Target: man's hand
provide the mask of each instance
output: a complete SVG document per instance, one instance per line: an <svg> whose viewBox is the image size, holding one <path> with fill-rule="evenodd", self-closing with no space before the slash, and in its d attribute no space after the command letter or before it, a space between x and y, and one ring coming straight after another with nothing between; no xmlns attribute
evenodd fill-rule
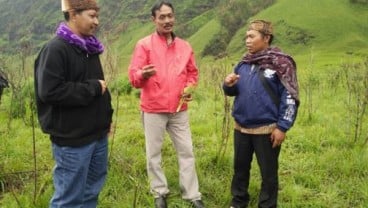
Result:
<svg viewBox="0 0 368 208"><path fill-rule="evenodd" d="M102 91L102 96L104 94L107 88L107 85L105 81L103 80L98 80L100 83Z"/></svg>
<svg viewBox="0 0 368 208"><path fill-rule="evenodd" d="M184 101L185 102L189 102L193 100L192 95L193 94L189 94L183 93L185 94L181 94L183 95L181 96Z"/></svg>
<svg viewBox="0 0 368 208"><path fill-rule="evenodd" d="M195 88L195 85L194 84L190 84L184 88L181 97L182 98L184 102L189 102L193 100L192 95L193 92Z"/></svg>
<svg viewBox="0 0 368 208"><path fill-rule="evenodd" d="M147 65L143 67L142 70L142 76L144 79L148 79L149 78L155 74L156 74L156 70L155 70L153 65Z"/></svg>
<svg viewBox="0 0 368 208"><path fill-rule="evenodd" d="M277 128L275 128L271 134L270 138L272 143L272 147L274 148L281 145L284 140L285 140L286 134L287 133L283 132Z"/></svg>
<svg viewBox="0 0 368 208"><path fill-rule="evenodd" d="M234 86L238 81L240 76L238 74L232 73L228 75L227 75L224 81L225 86L230 87Z"/></svg>

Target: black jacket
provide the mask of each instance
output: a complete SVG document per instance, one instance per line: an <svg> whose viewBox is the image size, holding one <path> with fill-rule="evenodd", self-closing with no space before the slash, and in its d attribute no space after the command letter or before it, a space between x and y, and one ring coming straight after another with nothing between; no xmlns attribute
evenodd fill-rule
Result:
<svg viewBox="0 0 368 208"><path fill-rule="evenodd" d="M88 55L77 47L66 42L62 39L55 37L42 48L35 62L35 90L39 122L43 131L48 134L53 142L61 146L79 146L84 145L101 138L108 133L112 119L112 114L111 97L108 90L102 95L102 90L98 80L104 80L102 68L98 54L94 55Z"/></svg>

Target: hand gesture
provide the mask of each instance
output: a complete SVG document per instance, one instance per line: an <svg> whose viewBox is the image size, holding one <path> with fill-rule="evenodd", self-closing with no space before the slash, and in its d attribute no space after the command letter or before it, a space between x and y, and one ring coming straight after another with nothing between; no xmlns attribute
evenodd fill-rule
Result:
<svg viewBox="0 0 368 208"><path fill-rule="evenodd" d="M230 87L234 86L238 81L240 76L238 74L232 73L228 75L227 75L224 81L225 86Z"/></svg>
<svg viewBox="0 0 368 208"><path fill-rule="evenodd" d="M156 74L156 70L155 70L153 65L151 64L149 65L147 65L142 68L142 76L144 79L148 79L149 78L155 74Z"/></svg>

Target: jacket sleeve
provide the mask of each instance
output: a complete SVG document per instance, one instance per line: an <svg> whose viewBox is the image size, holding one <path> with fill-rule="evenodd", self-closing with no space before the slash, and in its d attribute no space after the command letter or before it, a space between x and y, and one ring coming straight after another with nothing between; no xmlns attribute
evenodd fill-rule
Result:
<svg viewBox="0 0 368 208"><path fill-rule="evenodd" d="M230 96L236 96L238 95L238 91L237 84L233 85L235 86L229 87L224 84L223 85L223 90L225 94L225 95Z"/></svg>
<svg viewBox="0 0 368 208"><path fill-rule="evenodd" d="M196 65L195 59L193 51L192 50L190 57L190 58L187 64L187 81L186 86L190 85L191 84L196 85L198 83L198 79L199 75L197 66Z"/></svg>
<svg viewBox="0 0 368 208"><path fill-rule="evenodd" d="M277 124L277 128L284 132L288 131L293 125L296 119L298 107L296 103L296 101L284 87L283 88L284 90L282 91L279 109L278 119Z"/></svg>
<svg viewBox="0 0 368 208"><path fill-rule="evenodd" d="M35 74L37 82L37 86L36 88L38 97L44 102L54 105L67 106L86 106L98 96L102 95L102 90L99 81L96 79L87 80L82 82L74 82L66 80L66 63L67 55L66 51L59 47L51 45L44 48L41 52L35 63Z"/></svg>
<svg viewBox="0 0 368 208"><path fill-rule="evenodd" d="M142 88L146 80L143 78L142 73L142 67L148 64L147 52L144 46L141 42L138 42L135 47L134 51L132 55L131 60L128 71L129 77L129 79L133 87L138 88Z"/></svg>
<svg viewBox="0 0 368 208"><path fill-rule="evenodd" d="M234 86L230 87L227 86L223 83L222 87L225 94L225 95L230 96L237 96L238 94L238 88L236 83ZM234 73L238 74L240 72L238 72L241 65L240 62L234 69Z"/></svg>

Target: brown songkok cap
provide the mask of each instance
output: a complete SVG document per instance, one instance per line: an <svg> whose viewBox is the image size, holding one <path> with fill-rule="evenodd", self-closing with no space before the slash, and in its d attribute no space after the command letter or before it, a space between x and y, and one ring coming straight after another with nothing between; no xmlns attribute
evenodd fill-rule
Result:
<svg viewBox="0 0 368 208"><path fill-rule="evenodd" d="M265 35L271 35L273 34L273 30L272 23L268 21L262 20L252 20L249 25L248 30L255 30Z"/></svg>
<svg viewBox="0 0 368 208"><path fill-rule="evenodd" d="M86 10L93 9L98 11L99 10L99 6L98 8L97 4L96 0L61 0L61 7L63 12L66 12L72 10Z"/></svg>

